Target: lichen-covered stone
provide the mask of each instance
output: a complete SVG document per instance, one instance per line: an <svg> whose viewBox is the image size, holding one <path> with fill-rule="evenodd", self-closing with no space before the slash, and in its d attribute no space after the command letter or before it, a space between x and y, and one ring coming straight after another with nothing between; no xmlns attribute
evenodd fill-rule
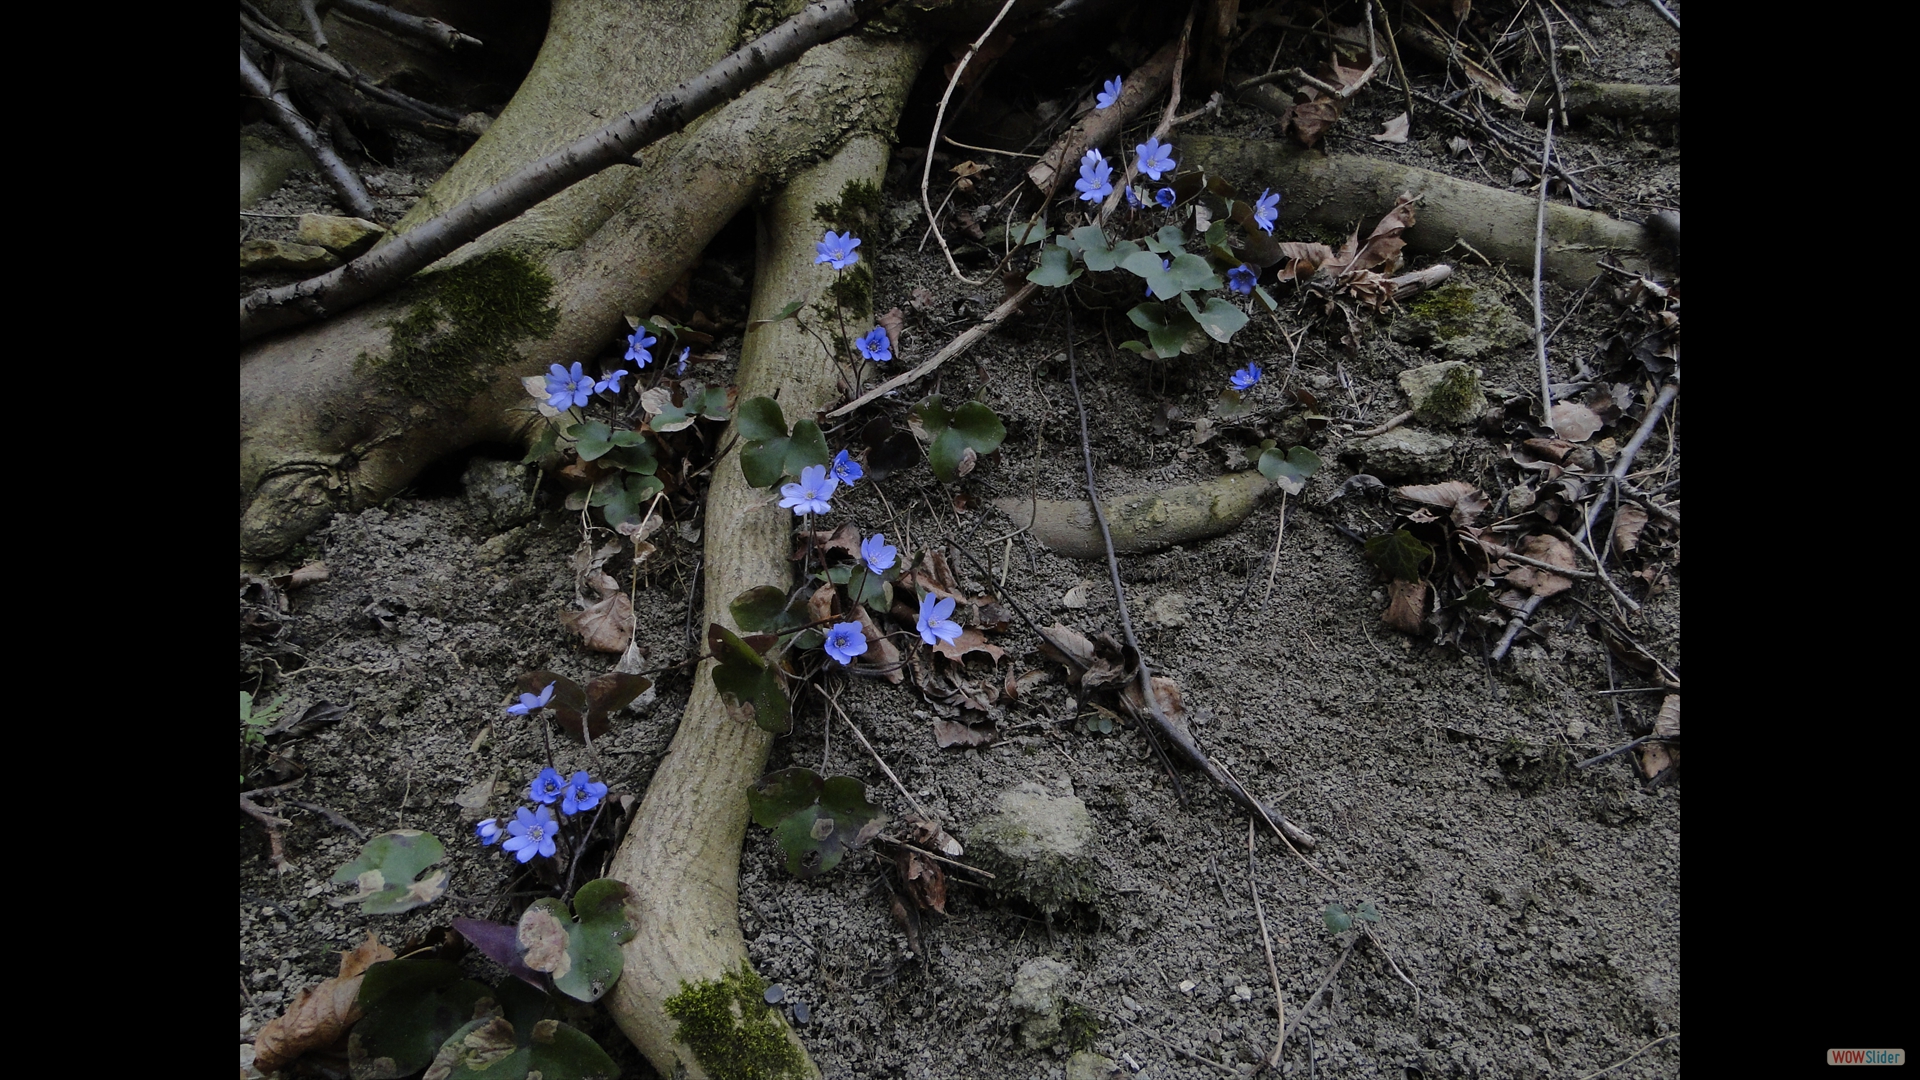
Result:
<svg viewBox="0 0 1920 1080"><path fill-rule="evenodd" d="M1366 471L1385 480L1423 478L1446 472L1453 466L1452 450L1456 441L1453 437L1410 428L1397 428L1361 442L1356 450L1364 463Z"/></svg>
<svg viewBox="0 0 1920 1080"><path fill-rule="evenodd" d="M531 486L528 480L529 467L520 463L475 457L461 477L468 501L477 516L499 529L506 529L534 517L534 508L530 498Z"/></svg>
<svg viewBox="0 0 1920 1080"><path fill-rule="evenodd" d="M346 258L355 257L373 246L387 231L376 223L361 218L316 214L304 214L299 217L296 233L299 242L324 248Z"/></svg>
<svg viewBox="0 0 1920 1080"><path fill-rule="evenodd" d="M1063 1034L1061 1020L1072 969L1068 964L1042 957L1028 960L1017 969L1009 1000L1023 1045L1030 1050L1040 1050L1055 1044Z"/></svg>
<svg viewBox="0 0 1920 1080"><path fill-rule="evenodd" d="M1488 410L1488 401L1481 389L1478 372L1462 361L1446 361L1414 368L1400 373L1398 382L1417 417L1425 422L1447 426L1464 426L1475 422Z"/></svg>
<svg viewBox="0 0 1920 1080"><path fill-rule="evenodd" d="M306 273L323 271L339 264L339 259L325 249L311 245L271 240L250 240L240 244L239 267L242 272L287 271Z"/></svg>
<svg viewBox="0 0 1920 1080"><path fill-rule="evenodd" d="M1389 336L1397 341L1429 348L1445 359L1466 361L1520 344L1529 338L1529 330L1506 305L1467 284L1450 284L1415 299L1389 329Z"/></svg>
<svg viewBox="0 0 1920 1080"><path fill-rule="evenodd" d="M1117 1066L1113 1060L1104 1056L1090 1051L1082 1050L1073 1054L1067 1063L1065 1070L1066 1080L1107 1080L1115 1073Z"/></svg>
<svg viewBox="0 0 1920 1080"><path fill-rule="evenodd" d="M1075 903L1094 900L1097 891L1094 861L1091 854L1094 831L1085 803L1073 796L1053 797L1034 784L1023 784L999 796L999 811L968 831L969 861L995 874L995 890L1019 897L1050 914Z"/></svg>

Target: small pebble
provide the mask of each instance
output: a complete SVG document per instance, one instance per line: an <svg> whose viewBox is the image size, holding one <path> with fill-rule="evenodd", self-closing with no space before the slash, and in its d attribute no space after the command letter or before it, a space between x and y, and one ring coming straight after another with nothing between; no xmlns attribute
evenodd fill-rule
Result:
<svg viewBox="0 0 1920 1080"><path fill-rule="evenodd" d="M765 1001L770 1004L778 1004L786 998L784 987L780 984L772 984L765 990L763 996Z"/></svg>
<svg viewBox="0 0 1920 1080"><path fill-rule="evenodd" d="M796 1022L803 1025L810 1022L810 1010L804 1002L796 1000L793 1005L793 1014Z"/></svg>

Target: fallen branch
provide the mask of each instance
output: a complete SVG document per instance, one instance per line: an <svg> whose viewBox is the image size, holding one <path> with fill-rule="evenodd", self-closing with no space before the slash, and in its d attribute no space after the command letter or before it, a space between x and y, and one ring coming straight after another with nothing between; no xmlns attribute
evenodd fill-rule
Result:
<svg viewBox="0 0 1920 1080"><path fill-rule="evenodd" d="M330 0L330 6L336 11L358 21L382 27L401 36L413 38L426 44L453 51L459 48L480 48L483 42L437 19L409 14L369 0Z"/></svg>
<svg viewBox="0 0 1920 1080"><path fill-rule="evenodd" d="M262 102L277 125L300 144L320 168L322 175L347 207L357 216L372 220L376 213L370 197L359 179L295 108L284 90L278 90L248 56L244 47L240 52L240 81L249 92Z"/></svg>
<svg viewBox="0 0 1920 1080"><path fill-rule="evenodd" d="M632 162L636 151L679 130L815 45L839 36L855 25L854 0L823 0L694 77L606 126L529 165L386 244L322 276L288 286L251 292L240 301L240 341L325 317L380 294L463 245L573 185L615 165ZM251 66L242 55L243 72Z"/></svg>
<svg viewBox="0 0 1920 1080"><path fill-rule="evenodd" d="M1625 117L1651 121L1679 120L1680 116L1680 86L1619 83L1573 82L1565 86L1565 112L1571 117L1592 116ZM1552 95L1536 94L1528 100L1524 116L1530 121L1542 121L1548 116Z"/></svg>

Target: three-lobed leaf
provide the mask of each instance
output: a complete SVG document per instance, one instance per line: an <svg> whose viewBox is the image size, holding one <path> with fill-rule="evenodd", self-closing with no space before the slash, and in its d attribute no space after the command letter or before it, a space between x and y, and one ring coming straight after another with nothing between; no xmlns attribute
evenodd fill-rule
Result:
<svg viewBox="0 0 1920 1080"><path fill-rule="evenodd" d="M731 707L751 719L762 729L778 734L785 734L791 727L790 704L777 668L743 639L715 622L708 627L708 647L717 662L711 672L714 685Z"/></svg>
<svg viewBox="0 0 1920 1080"><path fill-rule="evenodd" d="M1296 446L1283 453L1274 447L1268 447L1262 451L1257 463L1258 470L1265 476L1291 495L1298 495L1304 487L1306 479L1321 467L1322 461L1310 450L1302 446Z"/></svg>
<svg viewBox="0 0 1920 1080"><path fill-rule="evenodd" d="M378 835L369 840L356 859L340 867L332 877L332 882L357 885L359 892L335 904L359 902L367 914L389 914L407 911L431 903L446 892L449 871L442 869L422 877L422 872L445 858L444 846L435 836L420 830L402 829Z"/></svg>
<svg viewBox="0 0 1920 1080"><path fill-rule="evenodd" d="M824 779L810 769L795 767L768 774L747 791L753 821L774 831L777 840L787 855L787 869L796 877L807 880L833 869L848 851L865 844L886 821L882 810L866 801L864 784L853 777L839 776Z"/></svg>

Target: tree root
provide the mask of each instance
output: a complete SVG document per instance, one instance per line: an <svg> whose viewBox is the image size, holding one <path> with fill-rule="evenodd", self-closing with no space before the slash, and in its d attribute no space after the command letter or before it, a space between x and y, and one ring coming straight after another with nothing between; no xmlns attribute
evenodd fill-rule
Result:
<svg viewBox="0 0 1920 1080"><path fill-rule="evenodd" d="M1280 212L1282 225L1309 223L1345 229L1382 216L1403 192L1419 196L1418 222L1403 234L1408 252L1436 256L1462 239L1487 258L1531 268L1535 245L1537 206L1535 198L1384 160L1350 155L1330 155L1285 143L1191 136L1182 139L1187 161L1228 179L1244 192L1269 187L1286 193ZM1543 269L1548 276L1573 285L1583 285L1599 274L1603 262L1643 271L1661 244L1644 226L1564 205L1548 204Z"/></svg>
<svg viewBox="0 0 1920 1080"><path fill-rule="evenodd" d="M675 1038L677 1024L663 1004L689 986L710 985L738 971L747 959L738 919L738 869L748 812L745 792L763 771L773 736L730 712L712 684L710 660L697 671L693 692L677 733L615 858L610 874L634 887L644 931L625 947L625 973L605 1001L616 1021L665 1076L710 1076L722 1072ZM763 217L751 318L771 319L788 300L821 298L834 274L814 265L815 245L824 227L813 214L817 204L838 202L849 183L879 184L885 175L886 140L861 135L827 162L792 179ZM792 514L768 503L765 493L751 488L731 460L715 471L706 509L705 619L732 627L729 600L751 587L789 582ZM811 415L833 400L837 371L815 342L789 320L756 326L747 334L737 380L741 399L777 392L789 419ZM849 323L868 325L867 312L848 312ZM804 1075L818 1075L801 1050Z"/></svg>
<svg viewBox="0 0 1920 1080"><path fill-rule="evenodd" d="M1119 499L1103 499L1115 554L1136 554L1221 535L1238 526L1274 489L1274 485L1256 470L1244 470L1198 484L1169 488ZM1101 559L1107 554L1090 502L1083 500L1036 500L1002 497L993 504L1009 516L1016 527L1028 528L1049 549L1074 558Z"/></svg>

